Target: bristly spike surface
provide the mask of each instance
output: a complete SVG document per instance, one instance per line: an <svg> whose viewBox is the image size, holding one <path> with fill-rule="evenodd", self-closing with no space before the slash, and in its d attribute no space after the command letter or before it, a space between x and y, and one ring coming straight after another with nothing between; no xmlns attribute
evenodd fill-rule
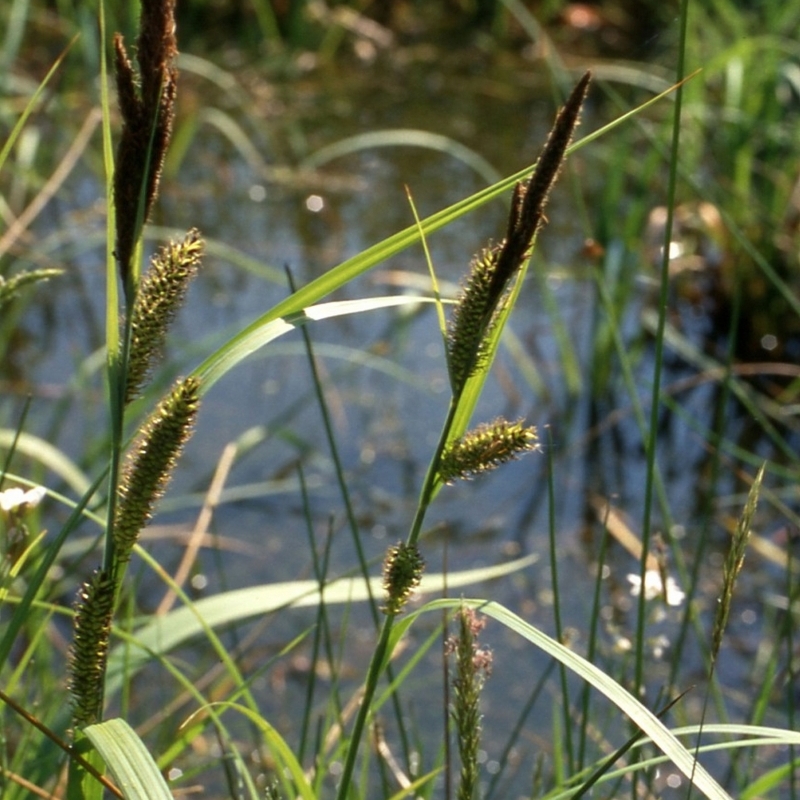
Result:
<svg viewBox="0 0 800 800"><path fill-rule="evenodd" d="M383 567L383 584L385 596L385 603L382 609L385 614L395 616L401 612L410 597L419 585L424 569L424 560L416 545L412 545L401 542L389 548L385 557Z"/></svg>
<svg viewBox="0 0 800 800"><path fill-rule="evenodd" d="M456 396L462 391L467 380L484 365L488 340L501 311L510 284L529 257L537 231L545 220L544 211L550 190L558 175L578 120L591 77L588 71L579 82L558 115L529 182L515 185L505 239L500 245L489 247L474 259L463 291L455 307L447 333L448 365L452 391Z"/></svg>
<svg viewBox="0 0 800 800"><path fill-rule="evenodd" d="M189 284L197 273L203 253L204 244L197 230L191 229L181 242L170 242L156 253L151 260L150 268L141 280L131 315L131 340L126 381L125 399L127 404L138 395L154 364L161 354L168 329L185 298Z"/></svg>
<svg viewBox="0 0 800 800"><path fill-rule="evenodd" d="M442 454L439 467L439 475L442 483L451 483L458 479L468 479L492 470L504 463L516 459L520 454L538 449L536 428L524 426L521 420L510 422L502 419L498 419L493 422L481 425L463 436L449 443Z"/></svg>
<svg viewBox="0 0 800 800"><path fill-rule="evenodd" d="M113 532L116 550L116 564L126 563L141 531L151 518L154 506L164 491L183 447L191 434L198 409L200 383L196 378L190 377L178 382L171 392L163 399L144 426L142 432L128 457L119 491L119 499Z"/></svg>
<svg viewBox="0 0 800 800"><path fill-rule="evenodd" d="M69 689L73 706L73 724L77 729L101 721L105 672L115 595L114 585L108 574L98 570L80 589L75 607L73 643L70 651L68 671L69 677Z"/></svg>

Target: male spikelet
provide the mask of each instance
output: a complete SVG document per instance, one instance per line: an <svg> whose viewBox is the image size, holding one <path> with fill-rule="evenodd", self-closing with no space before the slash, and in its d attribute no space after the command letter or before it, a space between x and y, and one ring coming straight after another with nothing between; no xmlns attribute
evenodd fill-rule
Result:
<svg viewBox="0 0 800 800"><path fill-rule="evenodd" d="M521 419L513 422L497 418L495 421L481 425L448 444L443 451L439 466L439 476L443 483L450 483L458 479L468 479L492 470L504 463L515 459L522 453L537 449L537 436L535 427L523 425Z"/></svg>
<svg viewBox="0 0 800 800"><path fill-rule="evenodd" d="M117 230L117 259L126 292L130 292L130 262L136 242L148 217L157 193L160 174L172 129L177 83L177 71L173 64L178 53L175 32L175 0L142 0L139 33L136 49L139 72L137 77L131 64L121 34L114 37L117 90L123 126L117 154L114 182L114 196Z"/></svg>
<svg viewBox="0 0 800 800"><path fill-rule="evenodd" d="M473 261L467 282L455 308L447 332L447 351L451 385L454 394L459 395L467 380L484 365L491 333L502 309L508 287L529 256L537 231L545 220L544 211L551 188L557 178L579 117L591 77L588 71L578 83L558 115L528 184L518 183L515 188L505 238L501 244L488 247Z"/></svg>
<svg viewBox="0 0 800 800"><path fill-rule="evenodd" d="M385 596L385 603L382 609L384 613L390 616L395 616L400 613L410 597L419 585L424 569L424 561L416 545L401 542L389 548L385 557L383 567L383 585Z"/></svg>
<svg viewBox="0 0 800 800"><path fill-rule="evenodd" d="M80 729L100 721L102 713L105 671L109 645L109 639L115 595L114 584L106 572L98 570L80 589L75 606L73 643L70 652L68 671L69 675L68 682L72 703L72 715L75 728Z"/></svg>
<svg viewBox="0 0 800 800"><path fill-rule="evenodd" d="M478 643L478 636L485 626L485 619L478 617L472 608L462 606L458 616L458 633L448 638L444 651L455 655L456 674L453 683L453 699L451 715L455 725L461 764L460 779L457 794L458 800L473 800L478 797L479 770L478 759L481 735L480 695L486 678L491 674L493 660L491 651Z"/></svg>
<svg viewBox="0 0 800 800"><path fill-rule="evenodd" d="M128 561L139 534L151 518L155 503L163 493L182 449L191 434L199 404L199 382L196 378L190 377L177 382L172 391L163 399L147 422L128 456L119 490L119 498L113 531L117 565Z"/></svg>
<svg viewBox="0 0 800 800"><path fill-rule="evenodd" d="M172 242L161 248L151 260L150 268L144 276L137 291L131 318L131 339L126 384L126 403L136 398L154 363L161 354L166 337L167 330L184 300L189 283L196 274L203 254L203 243L197 230L191 229L181 242Z"/></svg>

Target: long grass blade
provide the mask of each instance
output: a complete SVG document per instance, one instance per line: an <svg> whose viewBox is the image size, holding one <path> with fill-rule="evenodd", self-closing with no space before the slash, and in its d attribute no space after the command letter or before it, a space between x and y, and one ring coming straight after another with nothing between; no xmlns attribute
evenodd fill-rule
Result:
<svg viewBox="0 0 800 800"><path fill-rule="evenodd" d="M79 37L75 35L55 61L27 103L22 113L12 129L8 137L0 150L0 169L2 169L5 162L18 137L21 133L30 115L36 106L45 88L61 64L67 54Z"/></svg>
<svg viewBox="0 0 800 800"><path fill-rule="evenodd" d="M456 609L463 603L496 620L566 666L572 672L590 684L607 698L634 722L669 758L672 763L710 800L733 800L730 796L694 758L671 731L648 709L606 673L571 650L532 626L524 620L498 603L475 599L460 600L445 598L427 603L423 608L398 622L390 640L390 647L394 645L420 615L426 613L439 612L443 609Z"/></svg>

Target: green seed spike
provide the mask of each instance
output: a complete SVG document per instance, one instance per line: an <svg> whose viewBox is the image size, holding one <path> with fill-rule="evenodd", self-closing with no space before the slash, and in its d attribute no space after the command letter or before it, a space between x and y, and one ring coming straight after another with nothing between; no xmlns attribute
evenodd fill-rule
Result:
<svg viewBox="0 0 800 800"><path fill-rule="evenodd" d="M492 302L490 292L500 251L500 247L491 247L484 250L474 259L464 288L448 325L447 348L451 384L454 394L459 394L469 377L483 365L486 355L485 348L498 312L502 307ZM492 317L487 321L487 309L493 309Z"/></svg>
<svg viewBox="0 0 800 800"><path fill-rule="evenodd" d="M468 479L492 470L504 463L516 459L521 453L538 449L536 428L524 426L521 420L509 422L500 418L490 423L482 425L449 444L444 450L439 467L439 475L442 482L451 483L458 479Z"/></svg>
<svg viewBox="0 0 800 800"><path fill-rule="evenodd" d="M753 482L744 508L732 538L730 548L723 569L723 583L722 592L712 632L712 644L711 651L712 659L716 661L726 627L732 602L736 581L744 563L745 552L750 535L751 524L755 513L765 468L762 464Z"/></svg>
<svg viewBox="0 0 800 800"><path fill-rule="evenodd" d="M385 557L383 567L383 584L386 600L382 609L385 614L394 616L400 613L410 597L419 585L424 569L424 561L416 545L409 545L401 542L389 548Z"/></svg>
<svg viewBox="0 0 800 800"><path fill-rule="evenodd" d="M462 606L458 616L458 633L448 638L445 644L446 653L454 655L456 668L453 683L453 699L451 715L455 725L461 766L457 800L473 800L478 797L477 793L480 773L478 761L482 731L480 705L481 694L486 678L491 674L493 657L490 650L480 645L478 637L485 625L485 618L479 618L473 609Z"/></svg>
<svg viewBox="0 0 800 800"><path fill-rule="evenodd" d="M204 244L197 230L191 229L181 243L172 242L161 248L151 260L150 268L139 285L131 317L131 340L126 383L126 404L138 395L154 364L161 355L168 329L185 298L189 283L197 273L203 253Z"/></svg>
<svg viewBox="0 0 800 800"><path fill-rule="evenodd" d="M105 671L115 594L113 582L107 572L98 570L80 589L76 603L76 614L74 624L74 636L69 661L69 689L73 704L73 724L78 729L101 721Z"/></svg>
<svg viewBox="0 0 800 800"><path fill-rule="evenodd" d="M126 563L141 531L151 518L155 503L163 493L182 449L191 434L199 404L199 380L191 377L178 382L171 392L161 402L145 425L139 438L128 457L119 491L120 497L114 526L115 560L117 565Z"/></svg>

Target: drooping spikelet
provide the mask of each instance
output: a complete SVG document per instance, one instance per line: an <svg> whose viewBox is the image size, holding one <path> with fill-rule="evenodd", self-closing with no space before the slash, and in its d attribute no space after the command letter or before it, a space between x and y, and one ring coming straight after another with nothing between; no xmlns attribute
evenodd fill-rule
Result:
<svg viewBox="0 0 800 800"><path fill-rule="evenodd" d="M119 498L113 531L117 564L128 562L133 547L141 531L151 518L154 505L165 489L182 448L190 436L199 405L199 380L191 377L179 381L168 395L163 399L147 422L128 456L119 491Z"/></svg>
<svg viewBox="0 0 800 800"><path fill-rule="evenodd" d="M106 572L97 570L79 591L75 605L74 632L68 667L69 677L69 689L73 705L73 724L78 730L101 720L105 670L109 646L109 639L115 595L113 582Z"/></svg>
<svg viewBox="0 0 800 800"><path fill-rule="evenodd" d="M126 404L135 398L141 389L154 363L161 354L168 329L184 299L190 281L196 274L202 257L204 244L197 230L191 229L181 242L172 242L161 248L151 260L150 268L142 279L137 292L131 317L131 338L126 387Z"/></svg>
<svg viewBox="0 0 800 800"><path fill-rule="evenodd" d="M457 479L468 479L493 469L506 462L516 459L521 453L537 449L537 436L535 427L525 427L520 419L512 423L500 418L490 423L481 425L458 439L448 444L441 457L439 468L439 476L443 483L450 483Z"/></svg>
<svg viewBox="0 0 800 800"><path fill-rule="evenodd" d="M129 291L130 263L134 247L157 194L159 178L172 129L177 83L177 71L173 64L178 52L175 34L175 0L142 0L139 33L136 50L139 72L137 77L128 57L121 35L117 34L114 39L118 99L123 122L122 133L118 147L114 179L114 195L117 229L117 257L124 285Z"/></svg>
<svg viewBox="0 0 800 800"><path fill-rule="evenodd" d="M382 609L385 614L392 616L399 614L419 584L424 570L424 561L416 545L410 545L403 543L399 543L389 548L385 557L383 567L383 586L385 594L385 603Z"/></svg>
<svg viewBox="0 0 800 800"><path fill-rule="evenodd" d="M588 71L576 86L558 115L528 184L518 183L514 190L505 238L501 244L484 250L473 262L467 284L456 306L447 334L447 351L452 391L457 395L461 392L467 379L483 365L488 340L510 284L529 256L537 231L544 221L544 211L551 188L557 178L579 117L591 77Z"/></svg>

